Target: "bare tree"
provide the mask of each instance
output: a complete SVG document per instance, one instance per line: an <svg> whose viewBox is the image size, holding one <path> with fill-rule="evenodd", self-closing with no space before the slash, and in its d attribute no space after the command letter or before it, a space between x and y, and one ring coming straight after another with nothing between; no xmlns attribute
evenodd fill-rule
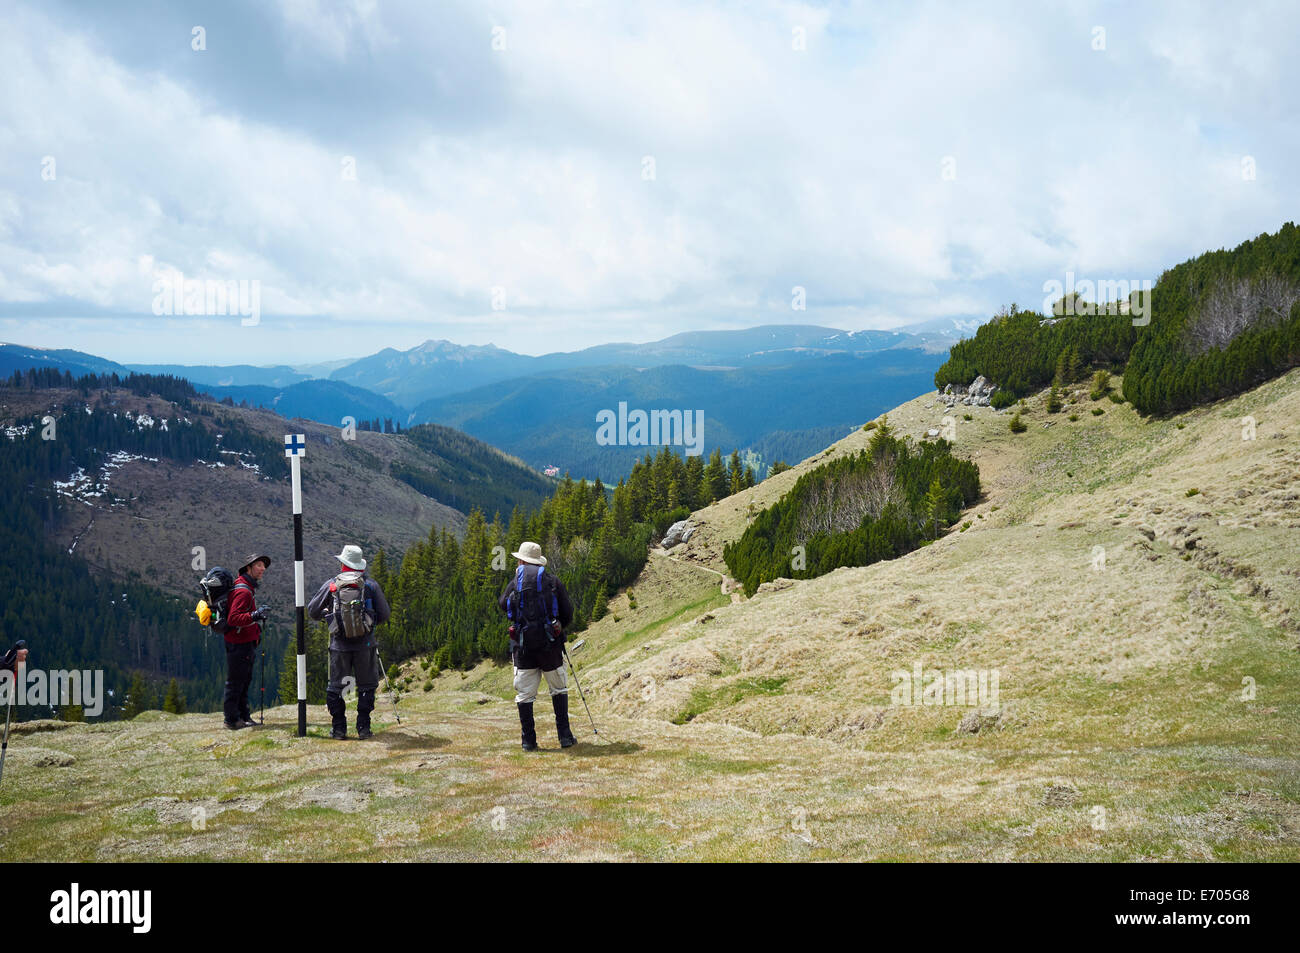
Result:
<svg viewBox="0 0 1300 953"><path fill-rule="evenodd" d="M1199 310L1189 323L1186 334L1187 347L1194 356L1216 349L1221 349L1246 329L1275 325L1286 318L1295 302L1300 300L1300 288L1278 276L1267 276L1256 280L1240 279L1234 282L1222 281L1205 297Z"/></svg>
<svg viewBox="0 0 1300 953"><path fill-rule="evenodd" d="M798 525L798 538L805 541L819 534L835 534L855 531L865 518L877 519L892 505L905 503L905 497L897 482L896 459L892 452L884 451L874 458L867 469L836 476L828 474L808 489L800 511Z"/></svg>

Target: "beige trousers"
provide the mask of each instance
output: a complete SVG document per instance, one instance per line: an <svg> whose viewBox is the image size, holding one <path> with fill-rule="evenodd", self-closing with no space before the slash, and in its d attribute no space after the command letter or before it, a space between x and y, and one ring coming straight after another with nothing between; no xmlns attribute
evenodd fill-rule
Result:
<svg viewBox="0 0 1300 953"><path fill-rule="evenodd" d="M535 701L542 676L545 675L551 696L567 693L567 683L564 667L552 670L544 672L540 668L524 669L515 668L513 684L517 692L516 702L524 705Z"/></svg>

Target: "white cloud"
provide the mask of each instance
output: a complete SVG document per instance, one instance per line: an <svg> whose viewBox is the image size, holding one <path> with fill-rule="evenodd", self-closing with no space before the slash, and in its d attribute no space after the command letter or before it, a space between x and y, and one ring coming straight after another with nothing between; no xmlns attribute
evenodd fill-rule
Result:
<svg viewBox="0 0 1300 953"><path fill-rule="evenodd" d="M1042 281L1071 269L1108 277L1146 277L1205 248L1235 243L1295 217L1297 183L1282 171L1298 144L1295 123L1276 123L1298 76L1286 49L1300 15L1284 5L1231 14L1209 7L1024 9L824 7L789 3L497 4L490 15L472 4L445 14L446 35L434 35L420 5L283 1L272 15L279 33L248 30L213 27L204 53L128 40L92 9L75 19L19 6L0 39L8 80L0 89L0 303L21 335L56 340L49 309L139 318L147 328L152 286L140 260L196 278L259 279L265 327L258 331L270 361L330 358L329 336L305 337L290 317L398 328L370 351L409 333L542 351L710 326L796 320L854 328L988 313L1006 301L1036 304ZM328 67L364 92L365 124L340 100L335 125L305 125L250 104L246 90L198 67L262 53L258 42L282 57L261 96L289 101L293 76ZM382 64L420 56L438 56L437 85L412 70L410 88L380 85ZM149 337L154 358L186 351L191 328L174 320ZM790 288L807 287L809 311L789 311ZM1107 50L1090 48L1093 24L1106 25ZM1258 160L1256 181L1240 177L1244 154ZM506 28L507 50L490 50L494 25ZM56 181L40 178L44 155L57 158ZM492 288L505 288L508 311L491 310ZM793 27L806 30L807 51L791 49ZM356 182L341 175L345 155L355 158ZM645 155L655 157L655 180L641 178Z"/></svg>

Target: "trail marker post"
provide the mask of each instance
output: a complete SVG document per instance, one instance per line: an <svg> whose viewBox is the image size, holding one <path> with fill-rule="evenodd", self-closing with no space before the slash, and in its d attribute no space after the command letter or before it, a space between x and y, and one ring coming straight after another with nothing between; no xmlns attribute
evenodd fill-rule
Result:
<svg viewBox="0 0 1300 953"><path fill-rule="evenodd" d="M290 459L292 488L292 502L294 537L295 604L297 648L298 737L306 736L307 678L305 634L305 581L303 561L301 476L300 464L306 448L304 434L287 434L284 438L286 456Z"/></svg>

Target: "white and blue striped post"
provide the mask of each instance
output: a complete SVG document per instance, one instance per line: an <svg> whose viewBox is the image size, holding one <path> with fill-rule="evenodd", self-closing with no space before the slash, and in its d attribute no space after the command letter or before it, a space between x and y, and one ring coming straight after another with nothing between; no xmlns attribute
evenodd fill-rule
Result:
<svg viewBox="0 0 1300 953"><path fill-rule="evenodd" d="M307 679L305 633L305 580L303 560L301 476L300 461L305 454L305 434L290 434L285 436L285 455L290 458L292 489L292 504L294 531L294 553L297 659L298 737L306 736Z"/></svg>

